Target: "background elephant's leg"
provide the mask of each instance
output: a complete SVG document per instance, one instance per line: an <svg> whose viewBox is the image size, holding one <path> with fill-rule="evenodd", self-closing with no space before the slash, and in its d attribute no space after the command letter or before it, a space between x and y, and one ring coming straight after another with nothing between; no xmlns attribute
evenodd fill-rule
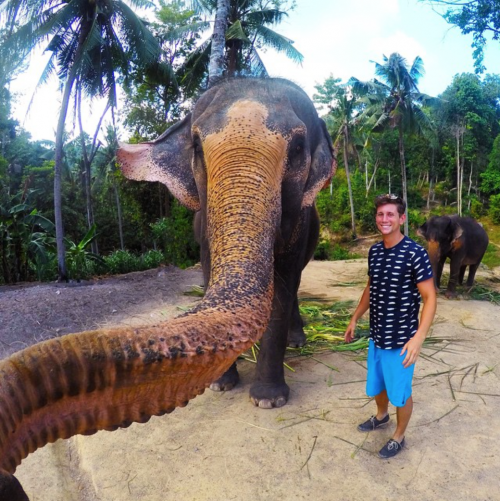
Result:
<svg viewBox="0 0 500 501"><path fill-rule="evenodd" d="M436 282L436 286L439 290L439 288L441 284L441 280L444 264L446 260L446 256L445 258L440 260L438 263L437 270Z"/></svg>
<svg viewBox="0 0 500 501"><path fill-rule="evenodd" d="M288 333L288 346L296 348L297 347L302 347L306 342L306 338L303 327L304 327L304 323L300 315L298 298L296 295L292 309L290 327ZM304 269L313 257L318 241L320 225L319 217L316 209L314 206L310 211L310 220L308 236L306 250L302 269Z"/></svg>
<svg viewBox="0 0 500 501"><path fill-rule="evenodd" d="M464 265L460 267L460 270L458 280L458 284L461 285L463 284L463 281L467 266L468 265ZM469 274L470 276L470 272L469 270Z"/></svg>
<svg viewBox="0 0 500 501"><path fill-rule="evenodd" d="M469 288L470 287L474 284L475 275L479 266L479 263L472 265L469 266L469 270L468 277L466 284Z"/></svg>
<svg viewBox="0 0 500 501"><path fill-rule="evenodd" d="M299 309L298 298L296 297L293 304L292 308L290 326L288 332L287 344L291 347L296 348L304 346L306 340L306 336L303 329L304 325L303 319L301 318Z"/></svg>
<svg viewBox="0 0 500 501"><path fill-rule="evenodd" d="M228 391L234 388L238 384L239 380L239 374L237 370L236 362L234 362L228 370L217 380L210 385L210 389L214 391Z"/></svg>
<svg viewBox="0 0 500 501"><path fill-rule="evenodd" d="M451 259L450 266L450 276L447 288L446 295L447 297L451 297L456 295L456 288L458 281L461 266L460 265L460 260L457 258Z"/></svg>

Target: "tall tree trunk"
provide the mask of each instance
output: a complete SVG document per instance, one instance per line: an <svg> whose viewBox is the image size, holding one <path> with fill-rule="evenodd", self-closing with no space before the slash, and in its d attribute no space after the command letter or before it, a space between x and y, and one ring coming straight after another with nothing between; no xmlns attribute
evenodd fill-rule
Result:
<svg viewBox="0 0 500 501"><path fill-rule="evenodd" d="M343 142L344 166L345 166L349 197L351 214L352 237L354 240L357 236L356 231L354 206L352 189L349 169L348 160L348 150L349 138L348 129L346 125L344 125L343 134L344 135Z"/></svg>
<svg viewBox="0 0 500 501"><path fill-rule="evenodd" d="M400 122L399 127L399 149L401 165L402 183L402 195L403 199L406 204L405 214L406 216L404 224L404 233L407 237L409 233L408 228L408 213L407 190L407 178L405 156L403 134L402 124Z"/></svg>
<svg viewBox="0 0 500 501"><path fill-rule="evenodd" d="M461 177L460 168L461 163L460 162L460 131L458 127L457 130L457 145L456 143L457 152L456 156L457 162L457 212L460 217L462 214L462 210L460 196L462 189L460 182Z"/></svg>
<svg viewBox="0 0 500 501"><path fill-rule="evenodd" d="M58 268L58 281L67 281L68 278L65 258L64 231L62 215L62 192L61 185L63 162L63 151L64 129L71 93L76 77L79 62L83 53L84 44L92 24L92 16L88 16L85 20L81 28L77 47L74 60L67 75L64 87L63 95L56 133L55 150L54 183L54 210L56 234L56 241Z"/></svg>
<svg viewBox="0 0 500 501"><path fill-rule="evenodd" d="M68 109L69 101L76 74L76 69L75 64L73 64L66 79L56 133L55 155L54 178L54 206L58 270L58 281L67 281L68 277L65 259L64 232L62 213L62 192L61 185L63 162L63 145L64 127Z"/></svg>
<svg viewBox="0 0 500 501"><path fill-rule="evenodd" d="M116 180L114 178L113 183L113 187L115 196L115 200L117 208L118 225L120 242L121 250L125 250L124 241L123 231L122 214L119 192Z"/></svg>
<svg viewBox="0 0 500 501"><path fill-rule="evenodd" d="M87 219L88 229L90 230L94 223L94 218L91 194L91 162L89 159L82 122L81 109L81 89L77 82L77 106L78 108L77 112L79 125L81 146L84 165L84 178L86 202ZM93 253L98 254L97 240L91 241L91 249Z"/></svg>
<svg viewBox="0 0 500 501"><path fill-rule="evenodd" d="M209 86L213 85L223 77L224 66L225 35L227 28L230 4L230 0L217 0L217 7L214 24L214 28L212 36L212 42L209 66Z"/></svg>

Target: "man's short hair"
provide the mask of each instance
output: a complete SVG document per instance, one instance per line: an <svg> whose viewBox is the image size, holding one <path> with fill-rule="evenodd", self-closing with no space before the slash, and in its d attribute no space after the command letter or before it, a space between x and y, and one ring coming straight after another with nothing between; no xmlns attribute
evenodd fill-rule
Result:
<svg viewBox="0 0 500 501"><path fill-rule="evenodd" d="M399 215L401 216L405 213L406 205L404 201L400 196L392 194L384 194L376 197L374 202L376 210L380 207L387 204L396 204Z"/></svg>

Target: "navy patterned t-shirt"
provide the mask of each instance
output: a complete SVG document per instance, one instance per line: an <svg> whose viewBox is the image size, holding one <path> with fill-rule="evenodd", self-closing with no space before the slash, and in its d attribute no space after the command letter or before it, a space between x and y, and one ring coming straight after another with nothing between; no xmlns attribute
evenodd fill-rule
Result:
<svg viewBox="0 0 500 501"><path fill-rule="evenodd" d="M432 277L432 270L426 250L406 236L395 246L386 250L382 241L370 247L368 262L368 274L370 278L370 336L377 347L384 349L400 348L416 333L419 323L420 294L416 284Z"/></svg>

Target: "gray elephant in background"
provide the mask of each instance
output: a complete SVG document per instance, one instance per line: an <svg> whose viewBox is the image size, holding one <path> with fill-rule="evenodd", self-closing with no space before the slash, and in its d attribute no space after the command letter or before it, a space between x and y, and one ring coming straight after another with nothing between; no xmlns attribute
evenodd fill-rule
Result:
<svg viewBox="0 0 500 501"><path fill-rule="evenodd" d="M462 285L467 266L470 267L466 284L469 287L473 285L476 272L488 246L489 240L488 235L482 226L474 218L454 216L436 216L432 217L420 227L417 233L428 241L428 251L434 275L436 289L439 289L444 263L448 257L450 261L450 277L447 288L446 297L450 298L456 296L456 284Z"/></svg>

